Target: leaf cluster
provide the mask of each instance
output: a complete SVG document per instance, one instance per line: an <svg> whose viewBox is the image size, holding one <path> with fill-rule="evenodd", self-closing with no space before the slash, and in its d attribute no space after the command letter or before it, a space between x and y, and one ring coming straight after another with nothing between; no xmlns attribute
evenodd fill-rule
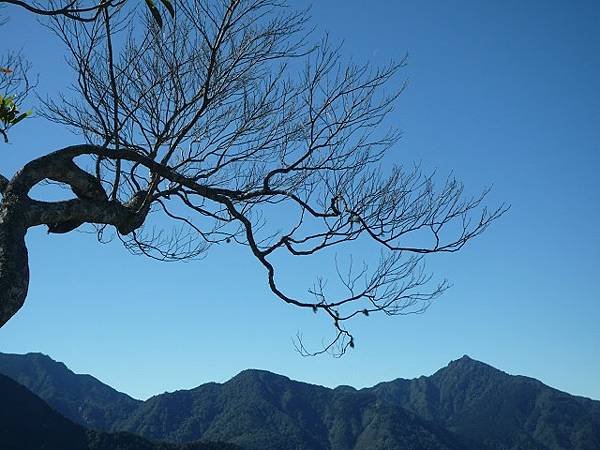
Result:
<svg viewBox="0 0 600 450"><path fill-rule="evenodd" d="M32 110L21 112L13 96L6 96L0 95L0 120L1 124L0 131L4 138L5 142L8 142L7 132L9 128L20 122L32 114Z"/></svg>

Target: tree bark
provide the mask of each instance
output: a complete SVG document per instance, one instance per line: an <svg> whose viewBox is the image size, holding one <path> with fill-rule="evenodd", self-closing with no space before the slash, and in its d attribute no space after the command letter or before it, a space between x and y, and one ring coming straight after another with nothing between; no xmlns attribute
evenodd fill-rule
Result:
<svg viewBox="0 0 600 450"><path fill-rule="evenodd" d="M6 200L0 210L0 328L16 314L23 304L27 295L29 283L28 253L25 243L26 228L22 212L18 206L6 207Z"/></svg>
<svg viewBox="0 0 600 450"><path fill-rule="evenodd" d="M138 191L125 203L109 199L102 185L98 179L76 165L72 158L83 154L108 153L105 157L121 156L121 153L112 152L93 146L82 145L66 148L28 162L10 181L0 173L0 328L23 306L28 291L29 279L28 254L25 243L25 236L29 228L46 224L49 233L63 233L70 232L84 223L91 223L112 225L123 235L127 235L142 226L150 209L149 193L145 190ZM70 200L51 202L43 202L31 199L28 195L31 188L44 179L54 180L69 185L76 197ZM130 157L136 156L126 153Z"/></svg>

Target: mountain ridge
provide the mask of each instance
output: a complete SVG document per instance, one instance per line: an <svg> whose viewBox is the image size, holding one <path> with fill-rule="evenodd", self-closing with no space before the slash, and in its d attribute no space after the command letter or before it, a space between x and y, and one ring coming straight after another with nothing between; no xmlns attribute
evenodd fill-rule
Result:
<svg viewBox="0 0 600 450"><path fill-rule="evenodd" d="M110 424L125 417L138 407L141 401L134 399L128 395L118 391L88 374L76 374L63 363L54 360L50 357L41 353L29 353L24 355L0 353L0 372L20 383L48 403L65 417L88 428L109 430ZM73 399L85 399L79 403Z"/></svg>
<svg viewBox="0 0 600 450"><path fill-rule="evenodd" d="M159 394L144 401L136 400L84 375L77 375L47 356L33 355L5 355L0 353L0 373L10 372L56 409L63 408L75 422L106 431L126 431L150 439L181 443L203 440L230 442L251 450L360 450L409 448L439 450L589 450L600 448L600 402L583 397L570 395L548 386L533 378L509 374L465 355L430 375L411 379L398 378L361 389L343 385L332 388L306 383L260 369L246 369L224 383L206 383L194 388ZM66 377L72 379L72 387L61 392L47 387L56 378L64 383ZM82 384L95 386L89 397L80 398ZM117 415L108 398L129 409Z"/></svg>
<svg viewBox="0 0 600 450"><path fill-rule="evenodd" d="M37 396L15 381L4 375L0 374L0 397L3 401L0 405L0 431L2 450L242 450L241 448L222 443L192 443L185 445L179 445L157 442L151 442L133 434L121 432L115 433L107 433L88 430L72 422L53 409Z"/></svg>
<svg viewBox="0 0 600 450"><path fill-rule="evenodd" d="M320 387L332 390L349 388L358 391L366 390L375 388L381 384L399 381L414 381L424 378L428 378L433 376L437 373L445 370L454 366L458 363L472 363L486 367L513 377L520 377L536 381L544 386L567 394L571 396L596 402L600 402L600 399L593 398L582 394L572 394L550 385L536 378L525 375L512 373L497 368L489 364L471 357L465 354L455 360L450 360L446 366L438 369L430 375L422 375L412 378L405 378L399 377L384 381L378 382L371 386L360 387L344 384L330 386L293 379L286 375L259 368L248 368L242 370L224 382L208 381L194 387L178 389L152 395L145 399L139 399L125 392L116 389L92 375L87 373L80 373L72 371L65 363L55 360L49 355L42 352L30 352L21 354L15 353L5 353L0 351L0 373L2 373L2 358L9 356L21 358L31 356L46 359L57 365L64 367L67 371L76 376L87 377L136 402L143 402L166 393L172 393L184 391L191 391L199 387L212 384L217 385L222 385L247 372L262 373L268 374L283 378L293 382Z"/></svg>

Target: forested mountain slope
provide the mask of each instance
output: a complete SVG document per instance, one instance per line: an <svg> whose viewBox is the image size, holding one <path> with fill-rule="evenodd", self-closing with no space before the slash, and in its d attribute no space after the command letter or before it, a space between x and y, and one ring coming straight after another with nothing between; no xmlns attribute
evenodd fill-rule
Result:
<svg viewBox="0 0 600 450"><path fill-rule="evenodd" d="M196 388L157 395L143 402L121 394L88 375L78 375L46 356L38 354L18 355L0 355L0 371L20 382L75 422L106 431L127 431L149 439L183 443L201 440L230 442L251 450L395 450L399 449L464 450L597 450L600 446L600 402L567 394L551 388L532 378L513 376L465 356L430 376L410 380L400 379L359 390L346 386L333 389L299 382L265 371L247 369L224 384L208 383Z"/></svg>

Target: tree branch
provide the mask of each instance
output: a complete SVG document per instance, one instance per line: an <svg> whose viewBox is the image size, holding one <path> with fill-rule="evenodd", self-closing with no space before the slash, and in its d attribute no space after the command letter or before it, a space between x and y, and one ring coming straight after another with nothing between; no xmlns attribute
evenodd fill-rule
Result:
<svg viewBox="0 0 600 450"><path fill-rule="evenodd" d="M83 22L93 22L97 17L101 10L110 6L117 6L125 2L123 0L113 3L110 1L101 1L91 6L82 8L73 6L78 2L76 0L71 2L60 8L54 9L46 9L38 8L23 1L19 0L0 0L0 4L3 3L15 5L23 8L32 13L43 16L64 16L72 20ZM80 16L81 14L94 12L94 14L87 17Z"/></svg>
<svg viewBox="0 0 600 450"><path fill-rule="evenodd" d="M98 191L99 184L96 178L76 166L73 162L74 158L84 155L96 156L115 160L122 159L140 164L161 177L173 182L192 189L197 193L212 200L221 200L221 196L235 197L241 194L241 191L220 188L214 188L202 185L190 178L180 174L146 156L131 150L123 149L117 151L99 146L88 144L83 144L66 147L32 161L25 165L17 174L8 187L19 194L26 194L34 186L43 180L52 176L56 180L60 181L64 180L73 187L72 182L76 182L83 193L87 194L92 193L99 196L106 196L106 192L102 188L102 192Z"/></svg>
<svg viewBox="0 0 600 450"><path fill-rule="evenodd" d="M43 202L35 200L31 200L28 207L29 226L35 226L45 224L49 226L49 232L56 233L64 233L72 230L61 228L60 224L80 224L87 223L106 224L115 226L121 234L126 235L138 228L144 221L147 211L137 210L141 199L145 197L145 191L133 197L131 201L124 205L115 201L105 201L101 202L89 200L76 199L56 202Z"/></svg>

